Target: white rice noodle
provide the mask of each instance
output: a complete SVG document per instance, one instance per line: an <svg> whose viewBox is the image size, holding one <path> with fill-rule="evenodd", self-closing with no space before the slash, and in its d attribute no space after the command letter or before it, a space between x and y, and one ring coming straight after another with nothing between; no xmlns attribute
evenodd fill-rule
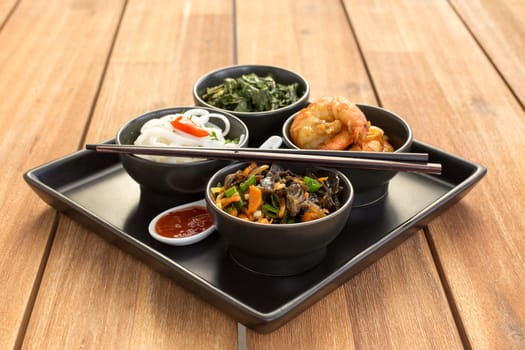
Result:
<svg viewBox="0 0 525 350"><path fill-rule="evenodd" d="M192 109L187 111L182 115L187 118L191 118L196 123L201 125L205 125L209 120L209 116L210 114L207 110L203 109Z"/></svg>
<svg viewBox="0 0 525 350"><path fill-rule="evenodd" d="M228 119L223 115L215 113L211 113L207 116L210 118L216 118L222 120L225 126L225 128L222 132L222 135L225 136L229 133L230 129L230 124Z"/></svg>
<svg viewBox="0 0 525 350"><path fill-rule="evenodd" d="M166 146L219 147L237 147L245 140L242 134L238 143L231 142L227 143L224 137L230 132L230 124L228 119L223 115L216 113L210 113L206 110L202 109L191 109L182 114L172 114L163 116L157 119L151 119L142 126L141 133L134 142L135 145L148 146ZM174 128L170 122L181 116L191 119L195 123L210 133L210 136L202 137L197 137ZM182 163L203 160L199 158L171 157L161 156L140 155L141 157L159 162L176 163ZM224 125L224 130L208 120L212 118L220 119Z"/></svg>

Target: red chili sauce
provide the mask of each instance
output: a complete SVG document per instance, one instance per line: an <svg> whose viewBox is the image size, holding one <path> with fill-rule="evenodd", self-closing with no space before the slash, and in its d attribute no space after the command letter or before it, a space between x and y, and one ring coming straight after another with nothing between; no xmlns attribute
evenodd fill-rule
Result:
<svg viewBox="0 0 525 350"><path fill-rule="evenodd" d="M170 238L179 238L191 236L199 233L210 227L213 223L212 219L205 207L195 206L197 207L190 207L172 212L167 213L158 220L155 226L155 230L159 235Z"/></svg>

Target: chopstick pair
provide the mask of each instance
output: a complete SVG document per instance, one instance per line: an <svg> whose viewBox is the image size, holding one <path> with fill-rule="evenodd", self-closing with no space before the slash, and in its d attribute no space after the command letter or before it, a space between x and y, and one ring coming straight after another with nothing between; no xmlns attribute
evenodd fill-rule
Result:
<svg viewBox="0 0 525 350"><path fill-rule="evenodd" d="M242 148L214 148L192 147L161 147L107 144L87 144L85 149L108 153L119 153L149 155L186 157L231 160L281 162L295 162L319 166L377 170L402 171L436 174L441 174L442 166L438 163L427 163L428 155L424 153L390 153L331 151L315 150L277 149Z"/></svg>

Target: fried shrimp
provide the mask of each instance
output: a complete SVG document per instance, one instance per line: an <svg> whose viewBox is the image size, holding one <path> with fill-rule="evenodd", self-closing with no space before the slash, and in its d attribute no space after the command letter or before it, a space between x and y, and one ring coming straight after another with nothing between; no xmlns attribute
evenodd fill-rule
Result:
<svg viewBox="0 0 525 350"><path fill-rule="evenodd" d="M290 129L290 135L293 142L300 148L341 150L346 149L353 145L362 147L366 139L369 128L369 123L361 110L354 104L344 97L340 96L334 97L325 97L311 104L307 107L300 111L292 123Z"/></svg>
<svg viewBox="0 0 525 350"><path fill-rule="evenodd" d="M361 151L384 152L393 152L394 150L393 146L389 142L387 137L382 129L376 126L371 125L365 140L361 146L354 145L349 149L352 151Z"/></svg>

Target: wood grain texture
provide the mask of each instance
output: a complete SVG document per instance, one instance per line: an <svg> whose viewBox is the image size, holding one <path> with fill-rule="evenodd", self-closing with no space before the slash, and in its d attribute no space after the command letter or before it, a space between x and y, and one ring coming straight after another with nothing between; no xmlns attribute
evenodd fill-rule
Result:
<svg viewBox="0 0 525 350"><path fill-rule="evenodd" d="M24 340L24 348L57 349L85 348L92 349L142 349L146 348L161 349L186 349L190 348L223 349L232 349L236 348L235 323L167 278L160 275L125 252L109 244L103 239L66 217L61 217L52 251L27 334Z"/></svg>
<svg viewBox="0 0 525 350"><path fill-rule="evenodd" d="M247 342L250 349L285 348L331 349L374 348L461 348L461 342L423 235L418 234L369 268L275 332L263 335L248 330ZM354 100L375 104L375 98L343 7L340 2L319 2L273 1L261 2L237 1L238 58L240 63L257 62L291 67L304 74L312 83L312 99L327 95L344 95ZM276 34L268 36L261 24L269 22L271 17ZM261 16L255 19L248 15L254 11Z"/></svg>
<svg viewBox="0 0 525 350"><path fill-rule="evenodd" d="M311 307L298 317L273 333L262 335L248 330L248 349L286 348L327 349L463 349L462 344L423 234L416 234L372 265Z"/></svg>
<svg viewBox="0 0 525 350"><path fill-rule="evenodd" d="M28 348L58 346L62 348L125 348L184 349L193 347L207 349L234 349L237 343L237 328L234 320L187 292L179 286L89 231L79 227L67 217L61 217L60 222L28 330L24 345ZM232 64L233 58L232 41L232 9L230 1L157 2L153 7L150 1L132 1L127 3L87 136L88 142L97 142L114 136L120 126L137 115L149 110L179 105L192 105L192 85L202 73L219 66Z"/></svg>
<svg viewBox="0 0 525 350"><path fill-rule="evenodd" d="M0 0L0 28L3 26L10 13L13 11L16 6L17 2L17 0Z"/></svg>
<svg viewBox="0 0 525 350"><path fill-rule="evenodd" d="M365 5L358 1L347 0L346 4L352 11L351 18L380 97L384 105L397 111L412 124L417 138L488 166L488 174L477 187L457 205L430 224L430 242L445 277L445 282L465 334L465 342L474 348L507 349L525 347L525 323L524 282L525 220L521 214L524 207L520 194L525 186L523 157L525 146L519 141L525 133L525 115L519 104L453 9L445 2L389 1Z"/></svg>
<svg viewBox="0 0 525 350"><path fill-rule="evenodd" d="M70 152L76 148L88 117L111 43L111 34L115 31L122 8L122 2L92 1L78 8L79 1L56 1L36 2L24 1L19 4L0 32L0 93L2 97L0 105L0 145L4 151L0 153L0 162L4 165L0 185L0 219L2 223L2 233L0 237L0 301L0 348L11 348L20 342L38 284L52 234L55 213L37 197L23 181L22 174L31 168Z"/></svg>
<svg viewBox="0 0 525 350"><path fill-rule="evenodd" d="M115 136L118 130L124 123L140 114L156 109L178 106L193 106L192 87L199 77L209 71L220 67L233 64L233 22L231 2L223 0L209 3L203 1L167 2L157 4L153 7L148 1L131 1L128 5L119 33L93 117L93 122L87 135L86 143L97 142Z"/></svg>
<svg viewBox="0 0 525 350"><path fill-rule="evenodd" d="M263 335L247 330L246 344L248 349L367 349L371 348L416 349L521 349L525 347L525 244L522 193L525 186L523 158L525 151L524 72L524 4L517 0L436 0L326 1L304 0L230 1L64 0L58 1L0 0L0 147L0 162L4 165L0 187L0 301L0 348L78 348L233 349L238 346L236 321L69 218L55 213L30 190L21 177L24 171L74 151L79 147L113 137L123 123L144 111L171 106L193 104L190 87L205 72L235 62L273 64L288 67L304 75L311 82L311 100L326 95L344 95L359 103L379 104L400 114L412 125L416 138L487 166L488 174L464 199L395 249L275 332Z"/></svg>
<svg viewBox="0 0 525 350"><path fill-rule="evenodd" d="M518 0L480 0L476 1L452 0L451 3L477 40L519 100L524 107L525 105L525 2Z"/></svg>
<svg viewBox="0 0 525 350"><path fill-rule="evenodd" d="M310 1L282 1L274 0L261 2L237 1L237 34L238 60L240 64L258 63L263 64L274 64L294 70L305 77L310 83L310 100L314 101L324 96L343 95L356 102L375 104L374 95L343 8L339 1L330 0L326 2Z"/></svg>
<svg viewBox="0 0 525 350"><path fill-rule="evenodd" d="M347 297L348 309L351 316L356 349L464 349L452 315L424 235L420 233L410 238L378 262L351 280L344 287Z"/></svg>

